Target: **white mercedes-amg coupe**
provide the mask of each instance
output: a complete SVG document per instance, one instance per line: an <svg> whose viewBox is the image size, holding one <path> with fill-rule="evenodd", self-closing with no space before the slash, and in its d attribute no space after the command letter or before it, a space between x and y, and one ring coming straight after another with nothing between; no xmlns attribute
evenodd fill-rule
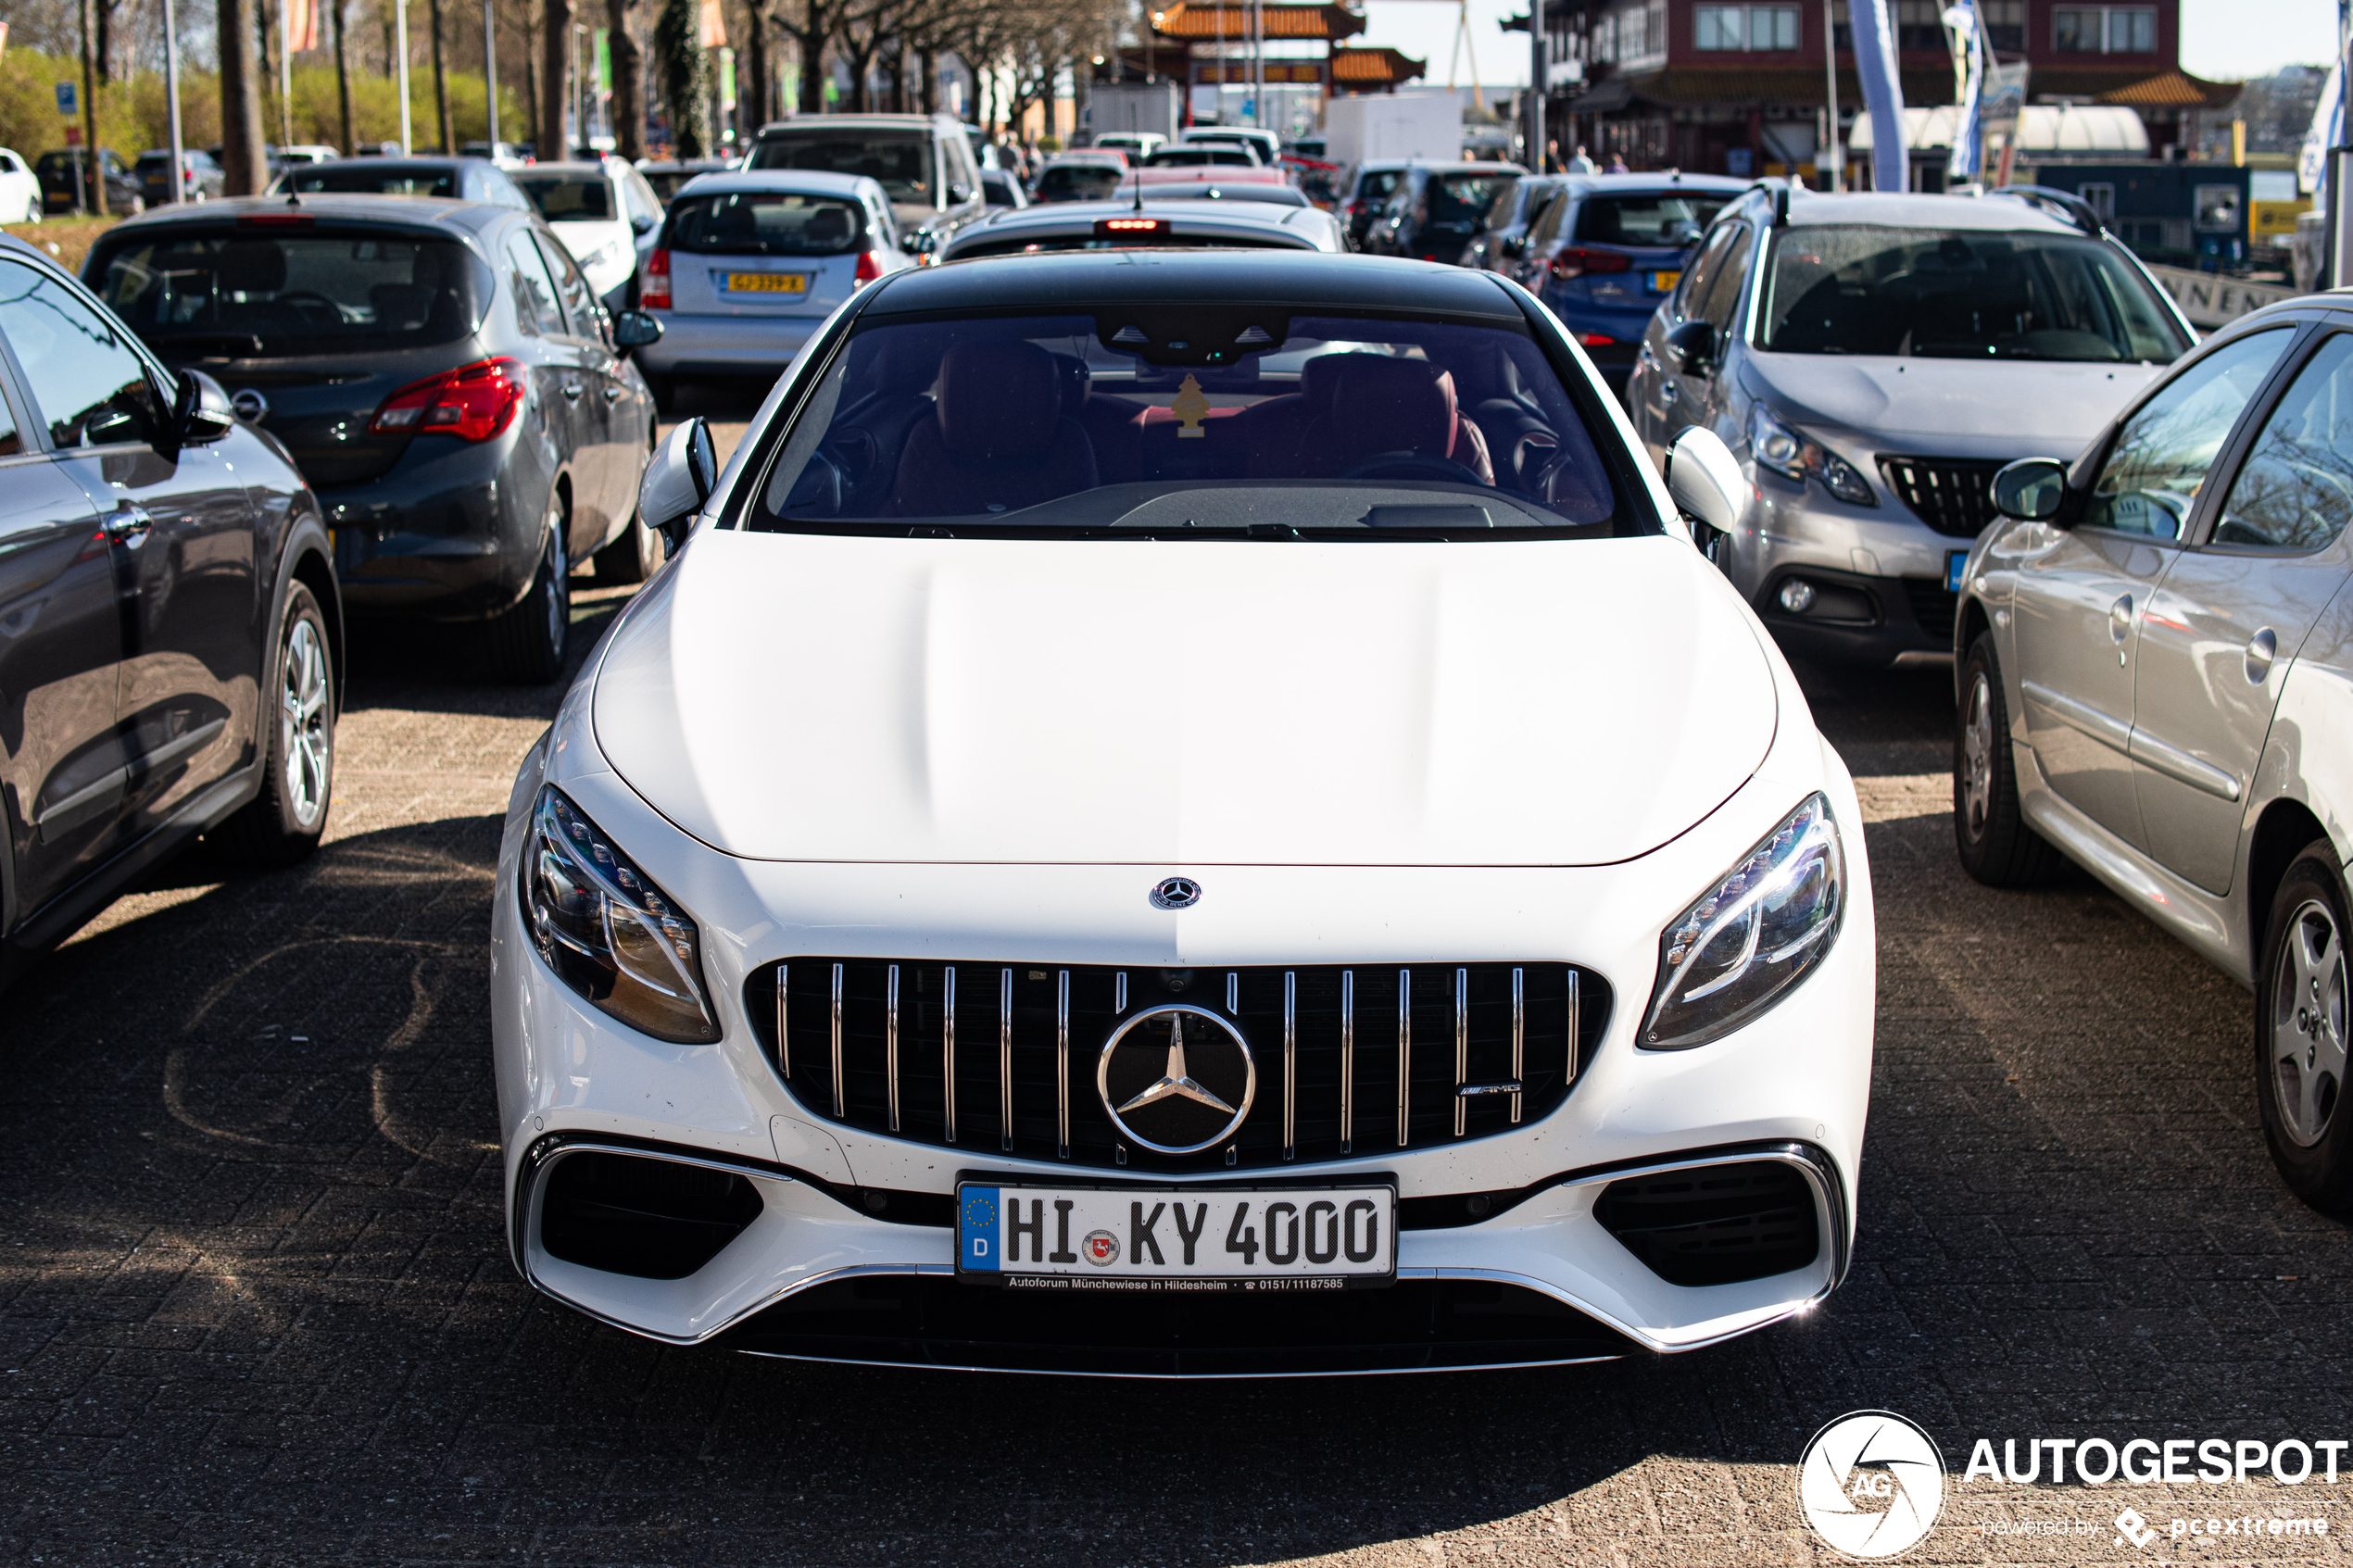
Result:
<svg viewBox="0 0 2353 1568"><path fill-rule="evenodd" d="M814 335L722 472L698 421L672 433L641 497L676 552L616 623L516 781L494 922L496 1057L514 1261L536 1288L604 1322L667 1342L869 1363L1141 1375L1259 1375L1526 1365L1700 1347L1807 1309L1847 1268L1871 1054L1875 938L1853 784L1752 611L1692 546L1685 512L1726 528L1743 500L1736 464L1707 432L1684 436L1659 479L1590 366L1530 295L1486 272L1360 257L1114 247L1099 251L972 262L899 274L864 287Z"/></svg>

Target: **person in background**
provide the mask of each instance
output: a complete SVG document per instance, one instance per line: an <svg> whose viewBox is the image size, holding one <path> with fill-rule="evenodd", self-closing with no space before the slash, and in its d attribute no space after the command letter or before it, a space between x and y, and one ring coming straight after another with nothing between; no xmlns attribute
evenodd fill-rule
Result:
<svg viewBox="0 0 2353 1568"><path fill-rule="evenodd" d="M1574 155L1567 164L1566 173L1590 175L1598 172L1597 167L1583 144L1579 144Z"/></svg>
<svg viewBox="0 0 2353 1568"><path fill-rule="evenodd" d="M1547 140L1543 163L1540 172L1563 172L1563 167L1558 140Z"/></svg>
<svg viewBox="0 0 2353 1568"><path fill-rule="evenodd" d="M1621 154L1614 152L1606 172L1613 174L1629 174L1629 170Z"/></svg>

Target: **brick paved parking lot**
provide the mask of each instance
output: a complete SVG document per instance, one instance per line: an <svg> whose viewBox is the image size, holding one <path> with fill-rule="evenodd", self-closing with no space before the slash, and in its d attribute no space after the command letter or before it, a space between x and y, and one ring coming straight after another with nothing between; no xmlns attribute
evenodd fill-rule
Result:
<svg viewBox="0 0 2353 1568"><path fill-rule="evenodd" d="M1863 1406L1897 1410L1931 1430L1957 1475L1975 1437L2344 1438L2353 1363L2347 1228L2299 1207L2271 1175L2250 1103L2245 996L2088 883L2035 894L1992 894L1960 876L1949 843L1943 678L1809 673L1824 721L1862 780L1881 918L1880 1048L1856 1270L1815 1316L1686 1357L1529 1374L1181 1386L812 1367L655 1347L549 1307L519 1284L500 1239L484 954L498 817L516 760L552 711L556 694L484 685L454 640L431 633L371 638L355 659L330 846L308 865L279 875L234 875L200 848L117 906L0 999L0 1560L67 1562L1029 1563L1728 1563L1834 1560L1808 1533L1791 1496L1798 1449L1823 1421ZM2353 1484L2344 1486L1957 1486L1918 1562L2343 1561ZM2328 1537L2172 1537L2172 1520L2325 1516ZM2160 1534L2128 1546L2110 1522L2131 1503ZM590 594L576 613L592 637L613 605ZM1991 1534L2041 1521L2091 1534Z"/></svg>

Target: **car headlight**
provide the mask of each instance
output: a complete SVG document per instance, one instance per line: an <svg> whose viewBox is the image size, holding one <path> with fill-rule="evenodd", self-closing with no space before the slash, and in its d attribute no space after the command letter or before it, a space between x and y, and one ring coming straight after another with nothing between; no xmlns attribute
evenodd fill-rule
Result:
<svg viewBox="0 0 2353 1568"><path fill-rule="evenodd" d="M1875 506L1876 500L1868 482L1850 463L1778 419L1761 403L1753 407L1750 423L1750 448L1758 464L1802 483L1808 478L1817 479L1837 499L1858 506Z"/></svg>
<svg viewBox="0 0 2353 1568"><path fill-rule="evenodd" d="M1842 843L1823 794L1810 796L1703 897L1683 912L1662 936L1659 976L1640 1043L1649 1049L1686 1049L1717 1039L1769 1008L1818 965L1830 949L1840 923L1845 893Z"/></svg>
<svg viewBox="0 0 2353 1568"><path fill-rule="evenodd" d="M661 1039L682 1044L714 1044L722 1035L701 983L697 928L565 796L550 785L543 788L535 808L522 880L522 911L535 947L555 972L596 1007L631 1027Z"/></svg>

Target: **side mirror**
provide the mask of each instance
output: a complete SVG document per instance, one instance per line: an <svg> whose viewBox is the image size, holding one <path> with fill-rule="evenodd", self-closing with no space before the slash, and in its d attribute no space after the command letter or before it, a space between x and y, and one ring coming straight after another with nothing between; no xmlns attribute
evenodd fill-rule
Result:
<svg viewBox="0 0 2353 1568"><path fill-rule="evenodd" d="M673 427L663 440L641 478L638 498L639 512L647 524L663 535L667 553L673 553L684 544L693 519L709 498L716 480L718 468L713 443L706 420L695 416Z"/></svg>
<svg viewBox="0 0 2353 1568"><path fill-rule="evenodd" d="M2057 514L2066 495L2067 465L2056 458L2032 458L2011 462L1998 470L1991 482L1991 499L1996 510L2009 519L2032 521L2047 521Z"/></svg>
<svg viewBox="0 0 2353 1568"><path fill-rule="evenodd" d="M1667 448L1663 473L1668 492L1679 510L1720 533L1732 534L1747 502L1748 485L1738 462L1720 438L1707 428L1693 426L1683 431Z"/></svg>
<svg viewBox="0 0 2353 1568"><path fill-rule="evenodd" d="M1694 320L1684 322L1671 330L1665 340L1669 356L1680 374L1705 376L1715 369L1717 345L1715 327L1705 320Z"/></svg>
<svg viewBox="0 0 2353 1568"><path fill-rule="evenodd" d="M179 373L179 392L175 400L174 421L179 441L186 445L201 445L221 438L233 425L236 416L230 397L217 382L202 371L183 370Z"/></svg>
<svg viewBox="0 0 2353 1568"><path fill-rule="evenodd" d="M613 342L616 347L624 352L647 345L659 341L664 333L664 325L661 319L648 312L641 310L624 310L614 320L612 330Z"/></svg>
<svg viewBox="0 0 2353 1568"><path fill-rule="evenodd" d="M630 227L635 234L643 235L651 232L658 226L658 220L640 213L630 220Z"/></svg>
<svg viewBox="0 0 2353 1568"><path fill-rule="evenodd" d="M971 200L974 193L969 185L962 182L950 182L948 188L949 205L961 205Z"/></svg>

